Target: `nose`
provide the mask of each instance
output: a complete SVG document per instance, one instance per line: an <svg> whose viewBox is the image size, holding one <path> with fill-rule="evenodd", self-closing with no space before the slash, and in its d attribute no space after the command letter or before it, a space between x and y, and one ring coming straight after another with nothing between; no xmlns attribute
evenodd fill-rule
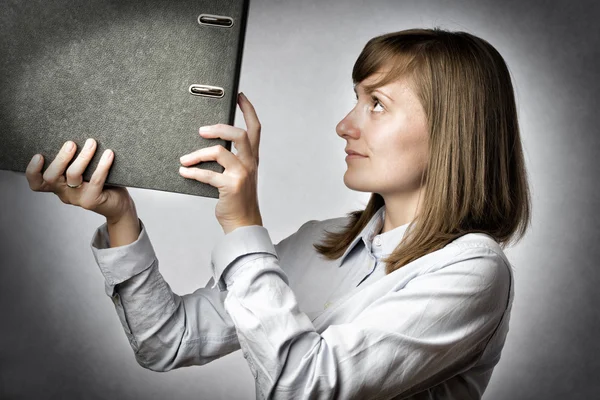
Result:
<svg viewBox="0 0 600 400"><path fill-rule="evenodd" d="M336 125L336 132L341 138L348 136L355 138L358 138L359 134L359 130L354 118L354 108Z"/></svg>

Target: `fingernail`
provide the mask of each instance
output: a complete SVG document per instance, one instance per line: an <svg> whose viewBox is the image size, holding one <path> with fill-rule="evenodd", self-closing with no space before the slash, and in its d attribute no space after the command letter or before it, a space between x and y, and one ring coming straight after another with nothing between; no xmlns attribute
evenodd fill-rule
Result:
<svg viewBox="0 0 600 400"><path fill-rule="evenodd" d="M102 161L104 162L109 161L111 155L111 151L110 150L106 150L103 154L101 160Z"/></svg>
<svg viewBox="0 0 600 400"><path fill-rule="evenodd" d="M211 127L209 126L203 126L199 128L199 132L201 133L205 132L209 132L211 129Z"/></svg>
<svg viewBox="0 0 600 400"><path fill-rule="evenodd" d="M37 154L36 156L35 154L34 161L33 159L34 164L38 164L41 160L41 155Z"/></svg>
<svg viewBox="0 0 600 400"><path fill-rule="evenodd" d="M86 150L91 148L92 147L92 143L93 143L92 139L87 139L84 146L84 150L85 148Z"/></svg>
<svg viewBox="0 0 600 400"><path fill-rule="evenodd" d="M70 141L69 141L65 143L64 148L65 151L70 151L73 147L74 143Z"/></svg>
<svg viewBox="0 0 600 400"><path fill-rule="evenodd" d="M242 97L243 99L247 99L244 93L242 92L239 93L240 97Z"/></svg>

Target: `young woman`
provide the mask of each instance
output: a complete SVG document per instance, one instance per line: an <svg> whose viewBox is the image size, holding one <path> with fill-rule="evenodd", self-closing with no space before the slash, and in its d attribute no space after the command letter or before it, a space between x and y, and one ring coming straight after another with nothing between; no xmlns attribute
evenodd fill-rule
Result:
<svg viewBox="0 0 600 400"><path fill-rule="evenodd" d="M221 191L215 214L226 233L211 252L213 277L205 287L182 296L173 293L161 274L149 236L125 187L103 187L113 159L109 149L88 183L81 177L96 149L93 138L65 173L75 149L66 145L42 175L43 161L31 161L26 174L32 191L54 191L64 203L77 205L106 216L107 221L96 230L90 246L106 281L106 293L112 300L139 365L157 371L205 364L240 348L256 380L256 398L293 399L480 399L498 362L507 335L514 292L511 266L502 249L524 235L530 220L530 201L511 79L503 57L487 42L468 33L429 29L411 29L375 37L366 44L352 70L358 102L337 127L337 134L346 141L347 165L344 181L349 189L372 193L366 208L338 218L308 221L293 234L274 245L261 219L256 190L260 127L254 108L244 95L238 97L248 130L222 124L199 129L204 138L222 138L235 142L236 156L220 146L204 148L181 158L183 166L214 159L225 167L224 173L181 167L181 176L214 185Z"/></svg>

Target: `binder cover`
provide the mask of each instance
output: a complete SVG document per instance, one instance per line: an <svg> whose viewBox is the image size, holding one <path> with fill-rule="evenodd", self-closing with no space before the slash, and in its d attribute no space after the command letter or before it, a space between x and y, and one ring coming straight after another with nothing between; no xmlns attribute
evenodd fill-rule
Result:
<svg viewBox="0 0 600 400"><path fill-rule="evenodd" d="M107 185L134 187L218 198L218 189L207 184L183 177L178 172L181 156L202 148L220 144L231 151L231 142L220 139L204 139L197 133L200 126L220 123L233 124L234 120L249 0L2 0L0 6L0 168L23 173L34 154L41 153L45 158L44 172L66 141L71 140L77 144L77 151L71 162L78 156L87 138L94 138L97 143L96 152L83 176L85 182L89 181L105 149L112 149L115 156L106 181ZM224 168L214 160L192 166L222 173Z"/></svg>

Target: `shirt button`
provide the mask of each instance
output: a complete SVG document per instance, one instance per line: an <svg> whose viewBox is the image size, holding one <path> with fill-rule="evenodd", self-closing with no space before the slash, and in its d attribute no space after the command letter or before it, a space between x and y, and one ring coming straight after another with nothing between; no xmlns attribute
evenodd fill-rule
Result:
<svg viewBox="0 0 600 400"><path fill-rule="evenodd" d="M376 236L374 239L374 244L377 246L381 246L381 240L380 236Z"/></svg>
<svg viewBox="0 0 600 400"><path fill-rule="evenodd" d="M324 304L324 309L326 309L330 306L331 306L332 303L328 301Z"/></svg>

